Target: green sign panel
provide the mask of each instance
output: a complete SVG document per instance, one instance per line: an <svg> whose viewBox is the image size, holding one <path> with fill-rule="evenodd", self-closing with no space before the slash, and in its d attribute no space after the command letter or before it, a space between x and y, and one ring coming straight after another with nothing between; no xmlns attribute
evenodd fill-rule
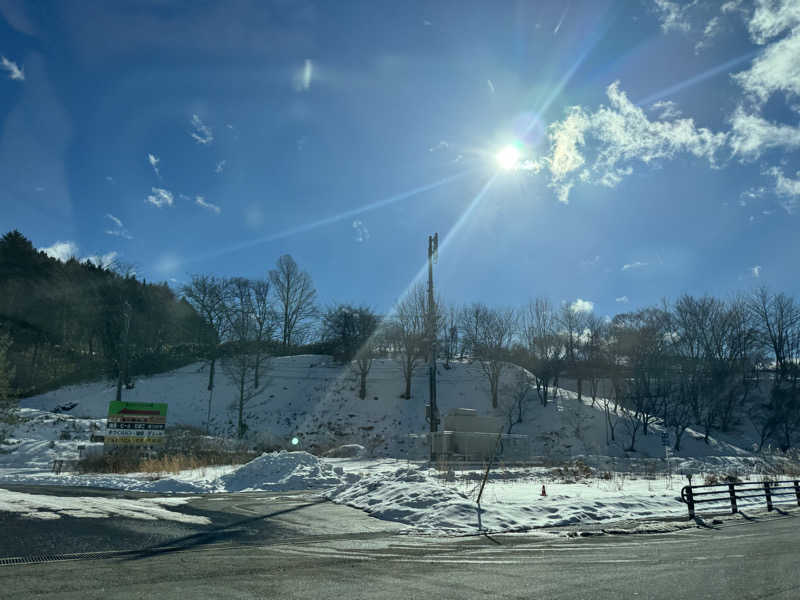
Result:
<svg viewBox="0 0 800 600"><path fill-rule="evenodd" d="M112 401L109 405L108 416L157 416L166 417L167 413L167 403L152 403L124 402Z"/></svg>
<svg viewBox="0 0 800 600"><path fill-rule="evenodd" d="M164 443L165 438L167 403L150 403L110 401L105 436L105 446L125 446L129 445L146 446L152 446Z"/></svg>

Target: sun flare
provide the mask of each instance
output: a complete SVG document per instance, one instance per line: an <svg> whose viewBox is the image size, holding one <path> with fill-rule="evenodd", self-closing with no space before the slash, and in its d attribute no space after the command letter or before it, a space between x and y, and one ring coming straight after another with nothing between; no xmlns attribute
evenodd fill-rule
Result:
<svg viewBox="0 0 800 600"><path fill-rule="evenodd" d="M509 145L496 154L496 160L501 169L508 170L516 169L520 160L520 152L516 147Z"/></svg>

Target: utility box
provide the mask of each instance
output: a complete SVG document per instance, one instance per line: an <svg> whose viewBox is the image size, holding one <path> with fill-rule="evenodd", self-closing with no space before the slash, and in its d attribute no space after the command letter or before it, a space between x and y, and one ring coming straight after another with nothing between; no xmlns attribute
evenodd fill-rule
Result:
<svg viewBox="0 0 800 600"><path fill-rule="evenodd" d="M503 419L498 417L484 416L478 416L476 409L459 408L451 410L444 418L443 430L457 432L471 432L495 434L496 435L502 431L504 424Z"/></svg>
<svg viewBox="0 0 800 600"><path fill-rule="evenodd" d="M443 430L432 434L431 441L432 455L441 460L450 460L470 462L484 462L501 455L505 456L507 448L511 445L527 447L527 436L511 436L502 433L505 422L503 418L479 415L475 409L458 408L450 411L443 419Z"/></svg>

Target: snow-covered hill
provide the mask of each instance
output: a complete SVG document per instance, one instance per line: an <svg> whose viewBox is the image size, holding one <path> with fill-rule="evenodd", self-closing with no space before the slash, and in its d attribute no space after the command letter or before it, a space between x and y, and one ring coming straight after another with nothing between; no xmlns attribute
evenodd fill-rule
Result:
<svg viewBox="0 0 800 600"><path fill-rule="evenodd" d="M412 383L412 399L402 399L403 382L399 363L389 359L376 360L368 377L367 399L359 399L356 373L325 356L306 355L276 358L267 372L262 392L249 402L245 411L249 439L318 452L347 443L362 443L372 455L402 458L418 456L421 448L409 435L423 433L429 428L424 418L428 384L425 369L420 368ZM629 438L622 418L611 415L616 425L616 441L608 441L606 418L601 408L578 401L574 393L559 389L554 401L543 407L532 393L525 404L524 421L513 426L512 433L530 435L531 455L559 458L581 455L625 456ZM21 466L47 443L49 455L75 447L75 439L88 439L90 423L101 423L115 394L114 382L98 382L64 388L21 401L25 416L34 420L16 428L17 452L0 456L0 464ZM169 403L168 425L187 425L205 429L209 407L207 364L197 363L169 373L138 379L134 389L124 391L123 400ZM474 408L481 414L501 415L511 401L512 388L520 371L516 366L506 369L501 386L500 409L491 409L487 378L477 363L457 362L448 369L439 366L439 404L443 415L453 408ZM237 389L220 369L211 403L210 432L220 435L231 435L235 432ZM682 440L681 457L747 456L748 440L736 440L737 445L712 439L707 445L699 435L689 430ZM664 457L660 426L655 425L649 435L638 434L634 457ZM297 438L298 444L292 447L290 439ZM58 440L65 435L73 440Z"/></svg>

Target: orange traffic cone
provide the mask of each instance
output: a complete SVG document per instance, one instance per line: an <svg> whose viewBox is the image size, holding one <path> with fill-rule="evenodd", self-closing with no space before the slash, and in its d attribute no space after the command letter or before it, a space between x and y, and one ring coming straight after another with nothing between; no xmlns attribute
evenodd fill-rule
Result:
<svg viewBox="0 0 800 600"><path fill-rule="evenodd" d="M541 496L547 496L545 488L545 484L544 486L543 484L541 492Z"/></svg>

